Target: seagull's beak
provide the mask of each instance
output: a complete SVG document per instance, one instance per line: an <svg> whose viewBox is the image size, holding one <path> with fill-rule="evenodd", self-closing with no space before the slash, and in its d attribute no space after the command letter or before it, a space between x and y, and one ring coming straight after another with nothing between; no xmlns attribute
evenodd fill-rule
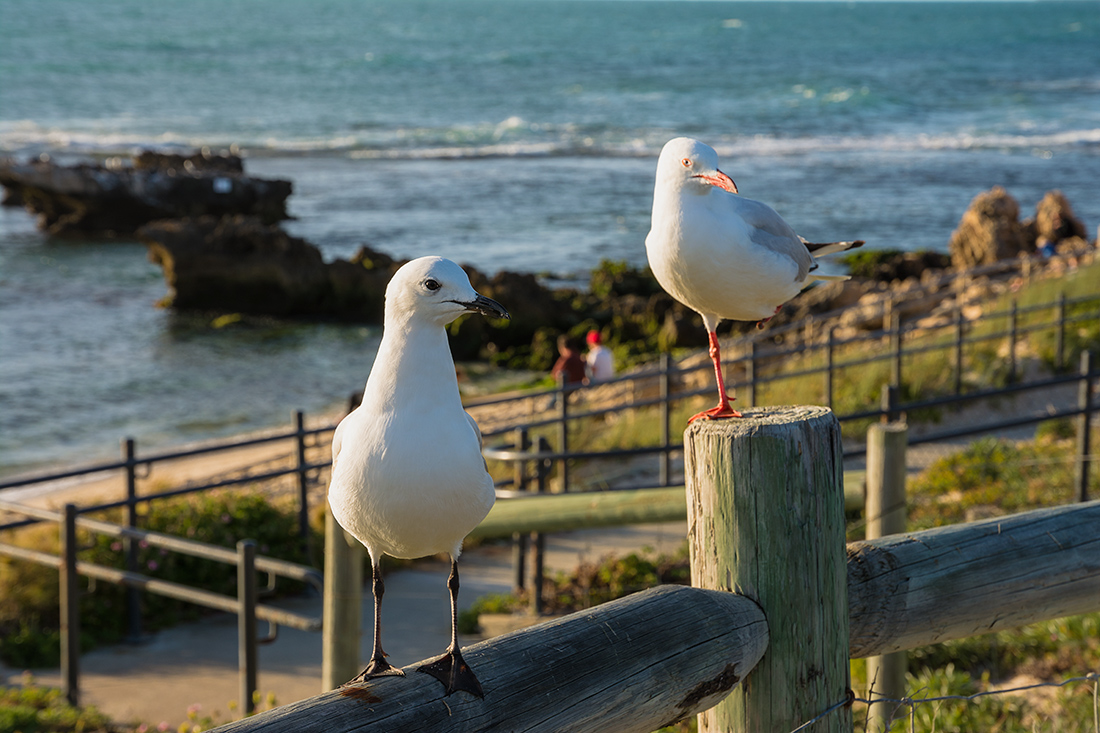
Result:
<svg viewBox="0 0 1100 733"><path fill-rule="evenodd" d="M485 316L507 319L510 319L510 315L506 309L498 302L482 295L478 294L473 301L458 303L468 310L478 312Z"/></svg>
<svg viewBox="0 0 1100 733"><path fill-rule="evenodd" d="M713 186L715 186L731 193L738 194L738 189L734 181L726 174L716 168L715 175L700 175L694 176Z"/></svg>

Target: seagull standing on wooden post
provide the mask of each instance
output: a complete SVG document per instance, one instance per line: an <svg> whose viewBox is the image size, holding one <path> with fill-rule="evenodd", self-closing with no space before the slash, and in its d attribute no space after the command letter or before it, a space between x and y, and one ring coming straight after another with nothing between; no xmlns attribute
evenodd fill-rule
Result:
<svg viewBox="0 0 1100 733"><path fill-rule="evenodd" d="M448 583L451 605L452 640L444 655L418 669L441 680L448 696L459 689L483 698L482 686L462 658L457 639L458 558L464 537L484 519L495 501L494 486L481 453L481 434L473 418L463 410L445 326L470 310L494 318L510 318L502 305L475 292L465 272L455 262L439 257L423 257L405 264L395 273L386 290L383 336L364 391L362 404L341 421L334 434L332 475L328 495L333 515L341 526L367 547L373 565L374 639L371 661L354 682L404 673L386 660L381 644L381 605L384 589L380 565L383 554L398 558L417 558L446 552L452 560Z"/></svg>
<svg viewBox="0 0 1100 733"><path fill-rule="evenodd" d="M709 337L709 354L714 364L720 403L688 420L739 417L726 394L716 329L721 320L757 321L759 326L771 318L783 304L815 280L845 280L847 276L817 275L815 258L861 246L863 241L811 244L801 237L771 208L762 203L739 196L735 182L718 168L718 154L707 144L688 138L677 138L666 143L658 160L650 231L646 239L647 257L656 279L673 298L701 314Z"/></svg>

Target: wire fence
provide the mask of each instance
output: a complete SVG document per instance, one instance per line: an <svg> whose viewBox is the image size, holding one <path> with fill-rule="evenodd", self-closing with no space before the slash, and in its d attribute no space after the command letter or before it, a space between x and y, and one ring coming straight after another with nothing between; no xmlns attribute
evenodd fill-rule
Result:
<svg viewBox="0 0 1100 733"><path fill-rule="evenodd" d="M1100 672L1091 672L1085 675L1054 681L983 691L967 695L945 695L922 697L889 698L870 694L868 698L859 697L850 689L845 699L834 704L812 719L794 729L789 733L801 733L841 709L859 703L866 705L869 709L875 705L895 705L887 723L887 727L882 733L893 728L892 721L901 719L896 714L903 709L908 709L908 730L912 733L917 733L917 711L919 706L936 703L953 702L973 703L991 697L1003 695L1017 695L1021 693L1039 689L1060 689L1073 684L1091 682L1092 686L1093 729L1095 733L1100 733ZM880 733L869 729L865 722L864 730L868 733Z"/></svg>

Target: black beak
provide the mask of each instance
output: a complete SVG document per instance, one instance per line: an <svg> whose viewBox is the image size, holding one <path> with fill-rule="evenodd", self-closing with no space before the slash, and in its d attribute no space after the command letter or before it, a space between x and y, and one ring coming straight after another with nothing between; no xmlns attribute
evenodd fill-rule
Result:
<svg viewBox="0 0 1100 733"><path fill-rule="evenodd" d="M510 319L509 313L501 304L494 300L479 294L473 301L461 303L467 310L478 312L487 317L493 317L506 319Z"/></svg>

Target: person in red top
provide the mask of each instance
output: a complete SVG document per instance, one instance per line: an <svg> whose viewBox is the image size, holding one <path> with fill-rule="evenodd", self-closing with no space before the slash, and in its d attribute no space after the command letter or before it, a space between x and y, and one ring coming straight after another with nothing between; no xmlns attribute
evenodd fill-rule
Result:
<svg viewBox="0 0 1100 733"><path fill-rule="evenodd" d="M557 344L560 356L552 369L552 374L556 381L564 381L565 385L579 384L584 382L586 375L585 364L581 356L580 347L574 339L563 334L558 337Z"/></svg>

